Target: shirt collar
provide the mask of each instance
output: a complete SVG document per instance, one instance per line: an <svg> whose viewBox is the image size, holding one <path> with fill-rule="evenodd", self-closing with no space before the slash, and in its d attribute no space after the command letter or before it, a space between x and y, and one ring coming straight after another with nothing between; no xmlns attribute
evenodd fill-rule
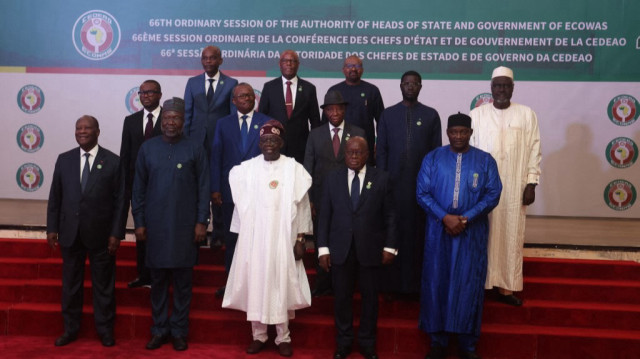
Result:
<svg viewBox="0 0 640 359"><path fill-rule="evenodd" d="M95 158L97 154L99 146L96 144L91 150L86 153L88 153L92 156L91 157ZM81 157L84 156L85 152L81 147L80 149L80 155Z"/></svg>

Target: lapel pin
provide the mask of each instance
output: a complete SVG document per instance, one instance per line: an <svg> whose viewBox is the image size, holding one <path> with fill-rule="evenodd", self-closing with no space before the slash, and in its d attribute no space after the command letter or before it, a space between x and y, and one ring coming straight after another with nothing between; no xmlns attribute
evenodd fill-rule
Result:
<svg viewBox="0 0 640 359"><path fill-rule="evenodd" d="M370 189L372 185L372 182L369 181L366 186L366 189Z"/></svg>
<svg viewBox="0 0 640 359"><path fill-rule="evenodd" d="M182 168L182 164L180 163L178 163L177 166L178 169L181 169Z"/></svg>

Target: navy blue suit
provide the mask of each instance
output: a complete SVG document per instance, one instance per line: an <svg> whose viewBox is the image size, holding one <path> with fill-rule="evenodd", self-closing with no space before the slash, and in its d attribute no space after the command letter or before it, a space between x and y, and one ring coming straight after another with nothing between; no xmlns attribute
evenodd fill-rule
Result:
<svg viewBox="0 0 640 359"><path fill-rule="evenodd" d="M124 178L119 157L105 148L99 147L91 169L85 191L81 191L80 176L80 150L78 147L59 155L56 162L50 190L47 212L47 233L57 233L63 261L63 272L62 309L65 331L74 337L79 333L82 313L84 273L86 256L89 254L92 283L95 326L99 335L112 334L115 315L115 256L109 254L107 249L109 237L123 239L126 219Z"/></svg>
<svg viewBox="0 0 640 359"><path fill-rule="evenodd" d="M378 306L378 276L382 261L382 252L385 247L396 248L396 221L389 177L387 173L367 165L358 205L354 209L351 202L348 184L348 171L346 167L333 171L325 178L320 210L317 239L319 248L329 247L335 300L334 305L338 347L351 346L353 339L353 317L352 300L357 276L362 299L362 307L358 340L361 347L375 347Z"/></svg>
<svg viewBox="0 0 640 359"><path fill-rule="evenodd" d="M280 152L286 156L293 157L299 163L303 163L306 144L309 133L309 125L312 129L321 125L321 121L315 86L309 82L298 77L297 89L291 89L296 92L295 102L293 106L291 117L287 118L284 89L282 77L278 77L264 84L261 95L258 111L270 117L279 121L284 125L285 131L284 141L286 146Z"/></svg>
<svg viewBox="0 0 640 359"><path fill-rule="evenodd" d="M227 274L229 272L237 239L237 233L229 232L234 206L229 181L229 173L231 168L262 153L258 145L260 127L271 118L265 115L254 111L251 120L246 145L246 149L242 150L242 144L238 111L220 119L217 125L213 142L210 163L210 172L211 192L221 192L223 204L221 208L225 246L225 269Z"/></svg>
<svg viewBox="0 0 640 359"><path fill-rule="evenodd" d="M185 90L184 98L185 104L185 113L184 134L210 151L210 146L213 140L217 121L221 118L237 111L232 102L232 92L234 87L238 84L237 80L227 76L220 72L219 80L214 84L215 88L213 100L211 104L208 103L205 90L205 73L189 78Z"/></svg>
<svg viewBox="0 0 640 359"><path fill-rule="evenodd" d="M148 120L144 117L144 109L126 117L123 126L120 153L121 164L125 178L125 212L128 212L129 204L131 197L135 171L135 165L140 147L145 140L143 129ZM150 281L149 269L145 265L146 241L136 241L136 258L138 277L142 282L146 283ZM152 136L157 136L162 134L161 129L161 120L162 110L160 110L159 117L156 121L153 129Z"/></svg>

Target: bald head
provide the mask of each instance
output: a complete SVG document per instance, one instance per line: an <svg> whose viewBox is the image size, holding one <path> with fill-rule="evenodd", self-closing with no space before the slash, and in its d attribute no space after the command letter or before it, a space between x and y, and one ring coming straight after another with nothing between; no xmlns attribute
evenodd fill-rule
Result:
<svg viewBox="0 0 640 359"><path fill-rule="evenodd" d="M286 50L281 54L279 64L282 76L289 80L295 77L297 73L299 66L299 58L296 52L292 50Z"/></svg>
<svg viewBox="0 0 640 359"><path fill-rule="evenodd" d="M355 171L359 171L366 163L368 159L369 153L367 141L362 137L356 136L350 138L347 142L345 148L345 163L347 167Z"/></svg>
<svg viewBox="0 0 640 359"><path fill-rule="evenodd" d="M215 76L218 71L219 67L223 62L223 60L221 56L221 52L219 48L215 46L208 46L203 49L201 56L201 63L205 72L210 77Z"/></svg>

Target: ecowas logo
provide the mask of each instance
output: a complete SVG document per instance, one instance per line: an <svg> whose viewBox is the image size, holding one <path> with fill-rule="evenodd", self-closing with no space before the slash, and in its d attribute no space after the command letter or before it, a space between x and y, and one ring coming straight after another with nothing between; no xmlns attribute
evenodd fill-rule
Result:
<svg viewBox="0 0 640 359"><path fill-rule="evenodd" d="M118 23L112 15L102 10L91 10L81 15L74 24L72 32L72 40L77 51L84 57L90 60L103 60L114 54L119 45L121 35L121 31Z"/></svg>
<svg viewBox="0 0 640 359"><path fill-rule="evenodd" d="M612 140L607 146L606 153L607 161L613 166L617 168L625 168L629 167L635 163L638 157L638 148L632 139L624 137L619 137Z"/></svg>
<svg viewBox="0 0 640 359"><path fill-rule="evenodd" d="M26 113L31 114L39 112L42 108L44 104L44 94L40 88L35 85L29 84L21 88L18 93L17 98L18 105L22 111Z"/></svg>
<svg viewBox="0 0 640 359"><path fill-rule="evenodd" d="M33 124L28 124L23 126L18 130L17 139L18 146L25 152L30 153L38 152L37 151L42 148L44 141L44 136L42 130L37 126Z"/></svg>
<svg viewBox="0 0 640 359"><path fill-rule="evenodd" d="M26 163L19 167L16 176L16 180L19 187L23 190L27 192L33 192L37 190L42 186L44 178L43 173L40 167L33 163Z"/></svg>
<svg viewBox="0 0 640 359"><path fill-rule="evenodd" d="M125 103L126 107L130 114L137 112L143 109L138 93L139 89L139 87L135 87L131 89L130 89L127 94L125 98Z"/></svg>
<svg viewBox="0 0 640 359"><path fill-rule="evenodd" d="M489 93L484 93L477 95L472 101L470 106L470 110L472 110L476 108L485 104L493 103L493 99L491 94Z"/></svg>
<svg viewBox="0 0 640 359"><path fill-rule="evenodd" d="M638 101L633 97L629 95L619 95L612 99L608 105L607 112L610 119L614 124L621 126L627 126L633 124L637 119L639 115L638 108Z"/></svg>
<svg viewBox="0 0 640 359"><path fill-rule="evenodd" d="M634 186L628 181L622 179L618 179L609 183L605 189L604 194L604 200L611 209L622 211L629 209L634 204L637 195Z"/></svg>

